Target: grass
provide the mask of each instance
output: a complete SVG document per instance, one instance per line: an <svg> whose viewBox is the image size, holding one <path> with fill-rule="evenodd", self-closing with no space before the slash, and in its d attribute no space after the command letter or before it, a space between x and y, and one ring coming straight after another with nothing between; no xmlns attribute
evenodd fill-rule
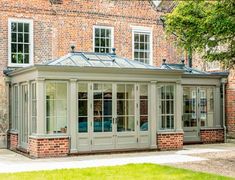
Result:
<svg viewBox="0 0 235 180"><path fill-rule="evenodd" d="M0 174L0 179L3 180L63 180L73 180L71 179L82 180L86 179L95 180L99 180L97 179L106 180L104 179L111 180L132 180L142 179L140 180L150 179L159 180L157 179L169 180L167 179L174 180L181 180L185 179L196 180L204 179L208 180L209 179L213 180L232 179L232 178L220 176L212 174L203 173L182 169L175 168L171 167L152 164L130 164L128 165L119 166L111 167L103 167L80 169L67 169L47 171L26 172L20 173L4 173Z"/></svg>

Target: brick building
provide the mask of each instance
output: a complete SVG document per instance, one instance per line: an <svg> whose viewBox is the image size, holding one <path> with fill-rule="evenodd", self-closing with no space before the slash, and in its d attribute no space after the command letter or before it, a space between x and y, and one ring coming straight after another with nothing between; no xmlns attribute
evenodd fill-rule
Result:
<svg viewBox="0 0 235 180"><path fill-rule="evenodd" d="M0 85L0 146L4 147L7 143L6 133L9 132L9 149L24 151L35 157L56 156L64 156L70 153L78 153L94 151L153 148L164 149L175 149L182 148L183 142L224 142L223 108L220 89L226 78L226 74L220 73L206 73L189 68L181 63L182 54L172 43L170 39L166 39L160 18L163 13L152 1L117 1L103 0L97 1L81 0L45 0L25 1L0 0L0 23ZM228 121L228 129L233 131L234 118ZM167 59L167 62L180 64L162 64L162 59ZM233 113L232 108L228 102L227 111ZM198 101L200 106L196 107Z"/></svg>

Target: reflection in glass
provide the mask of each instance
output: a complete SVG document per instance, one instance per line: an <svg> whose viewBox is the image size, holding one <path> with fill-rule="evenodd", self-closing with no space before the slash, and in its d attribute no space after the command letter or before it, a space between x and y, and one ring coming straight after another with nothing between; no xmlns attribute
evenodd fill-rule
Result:
<svg viewBox="0 0 235 180"><path fill-rule="evenodd" d="M67 83L65 82L47 82L46 85L46 108L47 128L47 133L66 133L67 131Z"/></svg>
<svg viewBox="0 0 235 180"><path fill-rule="evenodd" d="M134 131L135 129L135 117L134 119L135 111L135 89L133 84L118 84L117 87L117 129L118 132L127 131Z"/></svg>
<svg viewBox="0 0 235 180"><path fill-rule="evenodd" d="M94 121L93 126L94 132L111 132L112 130L112 88L112 84L102 84L97 83L93 84L93 98L94 96L93 105L93 109Z"/></svg>
<svg viewBox="0 0 235 180"><path fill-rule="evenodd" d="M146 85L141 84L143 85L140 85L140 98L139 96L140 100L140 131L148 131L148 87L147 83Z"/></svg>
<svg viewBox="0 0 235 180"><path fill-rule="evenodd" d="M160 95L161 93L161 129L174 129L174 102L175 104L174 97L174 93L175 95L174 89L174 85L163 85L161 88Z"/></svg>
<svg viewBox="0 0 235 180"><path fill-rule="evenodd" d="M78 132L81 133L87 133L88 131L88 84L86 83L78 83Z"/></svg>

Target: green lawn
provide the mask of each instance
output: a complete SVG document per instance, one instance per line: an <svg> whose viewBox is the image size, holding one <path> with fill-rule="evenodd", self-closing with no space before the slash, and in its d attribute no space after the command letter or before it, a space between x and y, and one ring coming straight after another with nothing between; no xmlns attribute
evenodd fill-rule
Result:
<svg viewBox="0 0 235 180"><path fill-rule="evenodd" d="M88 168L84 169L68 169L48 171L28 172L24 173L0 174L0 179L3 180L7 179L8 180L18 179L21 180L30 180L34 179L39 180L59 180L63 179L68 180L75 179L79 180L90 179L94 180L101 179L108 179L113 180L118 179L118 180L122 179L129 180L134 179L132 180L141 179L141 180L148 179L155 179L153 180L161 179L165 180L169 179L173 180L178 179L182 180L183 179L191 180L193 179L197 180L204 179L209 179L213 180L220 179L233 179L225 177L211 174L200 173L187 170L174 168L166 166L157 165L151 164L130 164L128 165L109 167Z"/></svg>

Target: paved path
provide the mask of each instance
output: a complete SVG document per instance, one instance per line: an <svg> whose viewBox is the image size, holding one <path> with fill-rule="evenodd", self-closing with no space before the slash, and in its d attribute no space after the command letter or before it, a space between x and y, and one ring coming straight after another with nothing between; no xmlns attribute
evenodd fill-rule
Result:
<svg viewBox="0 0 235 180"><path fill-rule="evenodd" d="M160 151L152 152L126 153L120 154L97 155L79 156L60 158L34 159L30 159L26 157L8 150L0 150L0 173L11 172L20 172L29 171L48 170L69 168L85 168L89 167L110 166L121 165L133 163L142 163L165 164L173 164L182 163L197 162L206 161L209 159L205 157L192 156L195 154L215 152L228 152L233 151L233 147L227 146L229 147L222 146L216 147L216 145L210 146L205 145L199 148L196 146L185 146L184 150L178 151L158 152Z"/></svg>

